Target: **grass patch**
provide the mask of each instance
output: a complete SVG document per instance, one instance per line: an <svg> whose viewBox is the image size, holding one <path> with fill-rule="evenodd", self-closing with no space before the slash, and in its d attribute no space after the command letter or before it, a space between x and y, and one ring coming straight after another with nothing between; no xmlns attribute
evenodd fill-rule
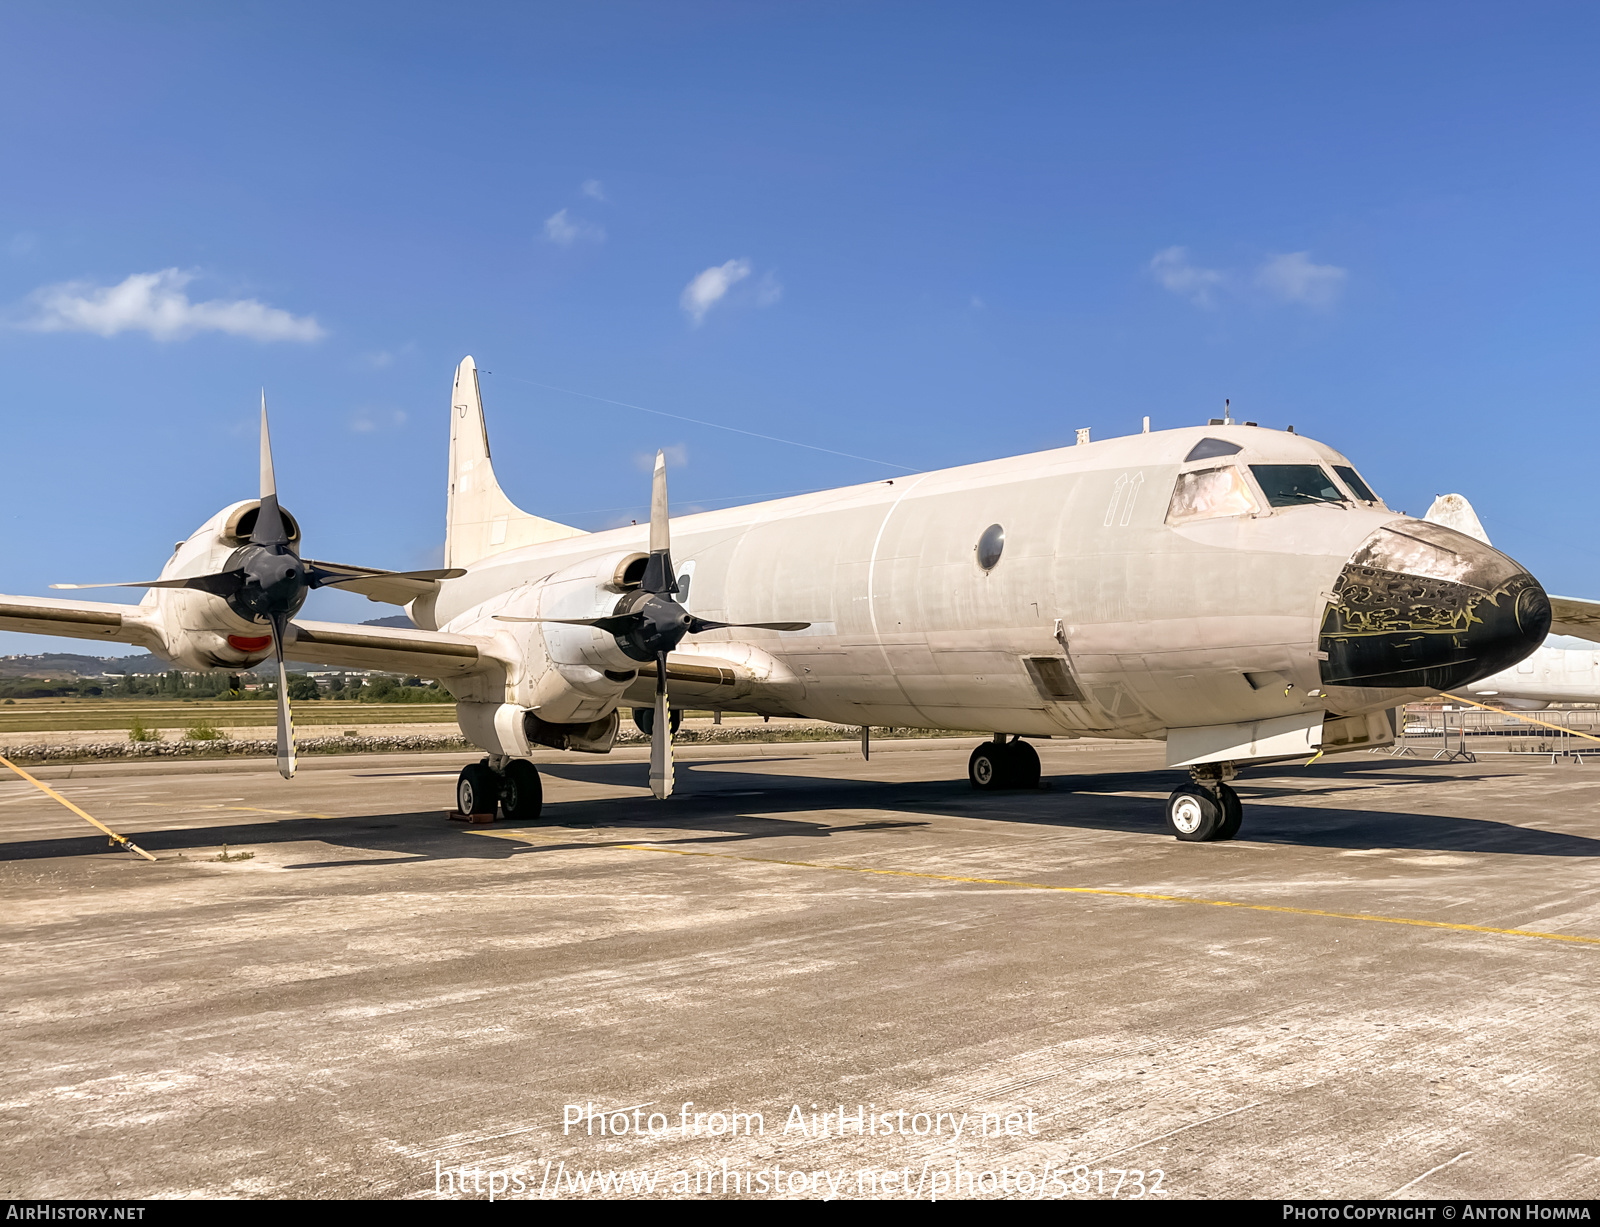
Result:
<svg viewBox="0 0 1600 1227"><path fill-rule="evenodd" d="M129 741L139 743L153 742L159 739L159 731L153 728L147 727L140 718L135 717L129 729L128 736Z"/></svg>
<svg viewBox="0 0 1600 1227"><path fill-rule="evenodd" d="M230 854L228 850L228 845L224 844L220 855L212 859L219 862L230 863L253 859L254 853L249 851L237 852Z"/></svg>
<svg viewBox="0 0 1600 1227"><path fill-rule="evenodd" d="M205 742L223 740L224 736L222 730L209 720L203 719L189 726L185 733L185 740Z"/></svg>

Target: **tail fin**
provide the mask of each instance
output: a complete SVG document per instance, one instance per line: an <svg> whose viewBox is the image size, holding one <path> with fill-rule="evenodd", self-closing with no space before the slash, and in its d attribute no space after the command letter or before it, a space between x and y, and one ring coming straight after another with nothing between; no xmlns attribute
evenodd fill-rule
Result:
<svg viewBox="0 0 1600 1227"><path fill-rule="evenodd" d="M1468 500L1460 494L1448 494L1436 497L1425 516L1424 520L1457 530L1478 540L1487 545L1492 544Z"/></svg>
<svg viewBox="0 0 1600 1227"><path fill-rule="evenodd" d="M513 505L501 490L493 473L475 362L469 355L457 367L452 397L445 567L466 567L486 557L528 545L583 535L583 531L526 513Z"/></svg>

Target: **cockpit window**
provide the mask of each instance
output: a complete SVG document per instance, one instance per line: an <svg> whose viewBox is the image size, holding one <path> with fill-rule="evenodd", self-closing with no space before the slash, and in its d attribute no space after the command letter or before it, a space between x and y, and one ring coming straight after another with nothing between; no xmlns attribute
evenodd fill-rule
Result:
<svg viewBox="0 0 1600 1227"><path fill-rule="evenodd" d="M1355 496L1361 501L1374 504L1382 502L1379 498L1352 467L1335 465L1333 470Z"/></svg>
<svg viewBox="0 0 1600 1227"><path fill-rule="evenodd" d="M1212 437L1205 437L1200 440L1184 458L1186 462L1238 454L1242 449L1240 445L1224 440Z"/></svg>
<svg viewBox="0 0 1600 1227"><path fill-rule="evenodd" d="M1179 475L1169 507L1166 523L1176 524L1194 520L1249 514L1258 511L1257 504L1241 471L1235 466L1229 466L1193 471Z"/></svg>
<svg viewBox="0 0 1600 1227"><path fill-rule="evenodd" d="M1349 501L1320 465L1252 465L1251 469L1271 507L1288 507L1318 503L1343 503Z"/></svg>

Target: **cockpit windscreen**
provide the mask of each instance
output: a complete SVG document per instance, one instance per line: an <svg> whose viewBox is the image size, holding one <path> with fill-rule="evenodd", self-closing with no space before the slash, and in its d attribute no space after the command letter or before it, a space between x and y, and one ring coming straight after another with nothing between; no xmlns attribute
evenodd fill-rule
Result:
<svg viewBox="0 0 1600 1227"><path fill-rule="evenodd" d="M1318 465L1294 464L1266 465L1250 465L1252 472L1271 506L1277 508L1319 503L1346 503L1350 500L1335 484L1324 469Z"/></svg>

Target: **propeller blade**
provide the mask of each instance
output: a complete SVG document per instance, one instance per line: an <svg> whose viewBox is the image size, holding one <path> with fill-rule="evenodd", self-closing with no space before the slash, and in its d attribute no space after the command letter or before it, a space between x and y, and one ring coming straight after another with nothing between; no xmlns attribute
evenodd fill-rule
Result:
<svg viewBox="0 0 1600 1227"><path fill-rule="evenodd" d="M172 578L144 581L117 583L71 584L64 583L49 585L55 589L83 589L111 587L193 589L208 591L224 596L238 588L240 577L237 571L201 576Z"/></svg>
<svg viewBox="0 0 1600 1227"><path fill-rule="evenodd" d="M651 553L670 550L665 452L658 450L653 470L650 533L649 543Z"/></svg>
<svg viewBox="0 0 1600 1227"><path fill-rule="evenodd" d="M793 632L806 629L812 624L808 622L733 623L710 621L693 617L688 631L697 634L710 629L737 628L761 629L788 632Z"/></svg>
<svg viewBox="0 0 1600 1227"><path fill-rule="evenodd" d="M670 718L670 706L666 688L667 652L660 652L657 659L657 680L651 740L651 760L649 780L652 792L657 799L666 799L672 795L674 780Z"/></svg>
<svg viewBox="0 0 1600 1227"><path fill-rule="evenodd" d="M270 625L277 666L278 687L277 702L277 765L281 776L286 779L292 778L296 770L296 757L293 726L287 687L287 679L284 656L284 639L288 620L286 615L275 615L270 618Z"/></svg>
<svg viewBox="0 0 1600 1227"><path fill-rule="evenodd" d="M260 453L260 507L250 541L258 545L275 545L287 543L287 536L277 498L265 399L263 389L261 403Z"/></svg>
<svg viewBox="0 0 1600 1227"><path fill-rule="evenodd" d="M665 460L664 452L658 451L653 472L650 535L650 555L641 582L641 590L654 594L676 593L677 584L671 559Z"/></svg>
<svg viewBox="0 0 1600 1227"><path fill-rule="evenodd" d="M336 586L347 583L373 579L441 580L458 578L468 574L463 568L451 568L398 572L375 570L348 573L331 571L323 567L317 566L311 569L310 586L314 588Z"/></svg>
<svg viewBox="0 0 1600 1227"><path fill-rule="evenodd" d="M623 634L638 627L643 620L641 614L628 614L618 616L570 619L495 615L494 620L523 623L550 623L596 627L614 635Z"/></svg>

